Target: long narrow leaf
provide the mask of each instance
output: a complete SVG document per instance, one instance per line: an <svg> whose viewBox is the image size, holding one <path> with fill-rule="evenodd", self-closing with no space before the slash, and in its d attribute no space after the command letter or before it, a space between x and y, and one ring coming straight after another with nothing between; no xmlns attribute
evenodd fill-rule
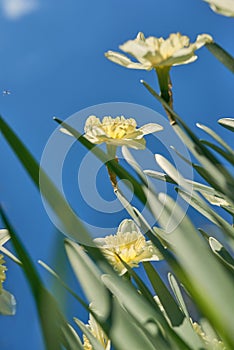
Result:
<svg viewBox="0 0 234 350"><path fill-rule="evenodd" d="M234 73L234 58L226 51L219 45L217 43L213 42L214 43L209 43L204 46L221 62L224 65L233 73Z"/></svg>

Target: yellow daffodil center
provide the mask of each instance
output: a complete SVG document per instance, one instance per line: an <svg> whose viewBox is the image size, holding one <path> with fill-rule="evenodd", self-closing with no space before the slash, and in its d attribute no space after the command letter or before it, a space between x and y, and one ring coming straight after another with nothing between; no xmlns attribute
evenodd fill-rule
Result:
<svg viewBox="0 0 234 350"><path fill-rule="evenodd" d="M107 136L113 139L121 139L135 132L136 130L136 121L132 118L126 119L122 117L113 118L109 117L104 117L102 123L101 122L101 127Z"/></svg>
<svg viewBox="0 0 234 350"><path fill-rule="evenodd" d="M3 265L5 261L3 260L3 256L4 255L0 254L0 295L2 291L2 285L6 278L5 271L8 269Z"/></svg>
<svg viewBox="0 0 234 350"><path fill-rule="evenodd" d="M150 248L149 250L144 236L135 232L131 233L119 233L114 236L107 236L105 239L106 244L105 247L102 247L103 253L110 262L115 269L120 272L124 269L121 260L128 264L131 267L136 267L142 259L148 258L151 254Z"/></svg>

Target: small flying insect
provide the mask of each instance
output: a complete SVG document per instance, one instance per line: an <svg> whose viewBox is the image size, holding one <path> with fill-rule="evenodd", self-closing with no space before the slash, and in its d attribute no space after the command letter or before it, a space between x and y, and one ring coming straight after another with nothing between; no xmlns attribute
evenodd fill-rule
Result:
<svg viewBox="0 0 234 350"><path fill-rule="evenodd" d="M11 93L11 91L9 90L3 90L2 94L3 92L3 95L10 95Z"/></svg>

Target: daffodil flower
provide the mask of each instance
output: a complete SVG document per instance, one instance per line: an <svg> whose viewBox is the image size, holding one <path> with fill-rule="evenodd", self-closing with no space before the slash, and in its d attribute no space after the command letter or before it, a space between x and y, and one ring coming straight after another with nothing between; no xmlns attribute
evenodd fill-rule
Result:
<svg viewBox="0 0 234 350"><path fill-rule="evenodd" d="M0 314L7 315L13 315L15 314L15 310L16 302L14 296L7 291L3 288L3 284L6 278L5 272L7 269L5 265L4 264L5 262L3 258L3 254L0 254ZM10 252L5 248L3 246L10 238L9 232L5 229L1 229L0 232L0 251L4 252L6 256L7 255L16 262L19 263L21 262Z"/></svg>
<svg viewBox="0 0 234 350"><path fill-rule="evenodd" d="M120 53L111 51L106 52L105 55L108 59L118 64L127 68L149 70L155 69L161 67L169 67L189 63L195 61L197 57L194 52L206 44L212 42L213 40L211 36L207 34L198 35L196 40L194 43L190 43L190 39L186 36L179 33L172 33L167 39L161 38L163 37L158 38L151 36L146 39L142 32L139 32L136 38L128 41L119 47L122 51L134 57L139 62L132 61L126 56Z"/></svg>
<svg viewBox="0 0 234 350"><path fill-rule="evenodd" d="M234 1L232 0L203 0L208 3L213 11L220 14L227 16L234 17Z"/></svg>
<svg viewBox="0 0 234 350"><path fill-rule="evenodd" d="M163 258L160 252L154 246L151 241L146 241L145 237L140 231L136 224L131 220L123 220L119 226L116 234L107 236L103 238L97 238L93 240L102 251L104 255L108 260L115 270L122 276L127 270L121 261L123 261L131 267L137 267L140 262L153 260L155 261L160 260Z"/></svg>
<svg viewBox="0 0 234 350"><path fill-rule="evenodd" d="M91 314L90 315L87 327L93 335L100 343L105 350L109 350L111 349L111 345L110 341L107 336ZM84 334L83 337L83 346L84 350L93 350L93 348L88 339Z"/></svg>
<svg viewBox="0 0 234 350"><path fill-rule="evenodd" d="M119 116L115 118L108 116L103 117L102 121L94 115L92 115L87 118L84 129L85 132L84 137L94 144L98 144L105 143L108 145L117 146L125 146L137 149L144 149L146 144L144 137L145 135L159 131L163 129L161 125L153 123L146 124L139 128L137 128L137 124L134 118L126 118L123 116ZM64 128L61 128L60 131L69 135L73 136L69 131Z"/></svg>

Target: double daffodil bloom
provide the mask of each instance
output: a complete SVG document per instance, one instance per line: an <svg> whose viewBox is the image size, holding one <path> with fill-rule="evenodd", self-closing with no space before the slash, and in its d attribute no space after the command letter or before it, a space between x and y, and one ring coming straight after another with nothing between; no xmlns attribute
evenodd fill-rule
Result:
<svg viewBox="0 0 234 350"><path fill-rule="evenodd" d="M102 251L104 255L116 271L122 276L127 270L121 261L123 261L131 267L137 267L140 262L153 260L155 261L160 260L163 258L160 252L154 246L151 241L146 241L144 236L136 225L132 220L123 220L119 226L116 234L107 236L103 238L97 238L93 240Z"/></svg>
<svg viewBox="0 0 234 350"><path fill-rule="evenodd" d="M145 135L159 131L163 129L163 127L157 124L151 123L138 128L135 119L131 118L126 119L124 116L113 118L109 116L105 116L100 122L100 119L93 115L88 117L88 118L85 124L85 137L91 142L97 144L105 143L110 145L119 146L125 146L137 149L144 149L146 144L144 137Z"/></svg>
<svg viewBox="0 0 234 350"><path fill-rule="evenodd" d="M94 144L106 143L107 145L120 146L124 145L136 149L145 149L146 142L143 136L159 131L164 129L160 124L152 123L146 124L139 128L137 126L136 120L132 118L126 118L123 116L118 116L115 118L108 116L103 117L102 121L94 115L91 115L87 118L84 129L85 132L84 137ZM73 136L68 130L64 128L60 128L60 131L71 136Z"/></svg>
<svg viewBox="0 0 234 350"><path fill-rule="evenodd" d="M106 52L105 55L108 59L118 64L127 68L148 70L185 64L195 61L197 57L194 52L206 44L212 42L213 40L211 36L207 34L198 35L196 40L194 43L190 43L190 39L186 36L176 33L171 34L167 39L161 38L163 37L158 38L151 36L146 39L142 32L139 32L136 38L128 41L119 47L122 51L134 57L138 62L131 61L128 57L120 53L111 51Z"/></svg>
<svg viewBox="0 0 234 350"><path fill-rule="evenodd" d="M109 340L107 336L91 314L90 315L90 316L87 327L95 338L97 339L105 350L110 350L111 346L110 340ZM84 350L93 350L93 348L88 339L84 334L83 337L83 346Z"/></svg>
<svg viewBox="0 0 234 350"><path fill-rule="evenodd" d="M234 17L234 1L232 0L203 0L208 3L213 11L220 14L227 16Z"/></svg>

